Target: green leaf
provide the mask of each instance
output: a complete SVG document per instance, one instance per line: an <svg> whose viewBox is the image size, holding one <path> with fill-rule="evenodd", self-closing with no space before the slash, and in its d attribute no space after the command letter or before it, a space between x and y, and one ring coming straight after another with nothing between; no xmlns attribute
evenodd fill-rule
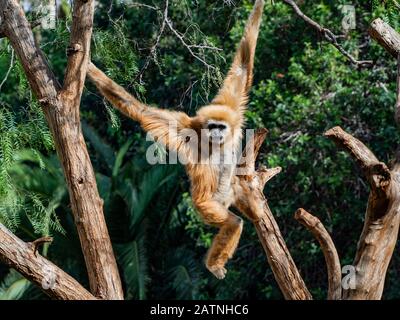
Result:
<svg viewBox="0 0 400 320"><path fill-rule="evenodd" d="M15 300L20 299L31 285L31 283L26 279L14 270L11 270L0 285L0 300Z"/></svg>

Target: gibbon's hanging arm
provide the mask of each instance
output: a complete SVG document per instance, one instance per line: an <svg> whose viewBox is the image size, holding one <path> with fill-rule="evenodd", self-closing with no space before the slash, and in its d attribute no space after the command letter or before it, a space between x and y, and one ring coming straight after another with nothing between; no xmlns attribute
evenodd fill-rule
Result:
<svg viewBox="0 0 400 320"><path fill-rule="evenodd" d="M257 42L263 9L264 1L256 1L255 5L246 25L244 34L235 55L233 62L220 90L217 95L212 101L212 104L221 105L226 105L241 112L244 112L248 99L248 94L251 88L253 77L255 51Z"/></svg>

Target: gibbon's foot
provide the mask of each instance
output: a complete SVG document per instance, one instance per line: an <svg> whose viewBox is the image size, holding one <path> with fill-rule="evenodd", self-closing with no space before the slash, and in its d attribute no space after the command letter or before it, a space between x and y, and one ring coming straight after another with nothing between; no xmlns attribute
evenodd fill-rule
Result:
<svg viewBox="0 0 400 320"><path fill-rule="evenodd" d="M214 274L214 276L220 280L224 279L227 272L226 268L225 268L221 266L214 266L208 267L207 265L208 270L212 273Z"/></svg>

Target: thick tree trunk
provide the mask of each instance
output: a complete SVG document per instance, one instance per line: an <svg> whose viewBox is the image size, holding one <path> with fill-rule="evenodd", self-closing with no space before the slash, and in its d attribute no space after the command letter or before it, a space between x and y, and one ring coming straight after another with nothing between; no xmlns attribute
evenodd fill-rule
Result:
<svg viewBox="0 0 400 320"><path fill-rule="evenodd" d="M71 43L67 50L68 62L63 88L58 82L49 67L43 54L36 44L29 24L22 9L16 0L2 0L0 4L0 15L2 23L2 32L8 37L20 60L32 89L42 106L53 136L68 187L71 204L89 276L91 291L97 297L108 299L122 299L123 295L121 283L111 243L103 214L103 202L98 193L94 173L81 130L79 110L81 96L85 79L90 49L90 42L92 31L94 0L74 0L73 23L71 33Z"/></svg>

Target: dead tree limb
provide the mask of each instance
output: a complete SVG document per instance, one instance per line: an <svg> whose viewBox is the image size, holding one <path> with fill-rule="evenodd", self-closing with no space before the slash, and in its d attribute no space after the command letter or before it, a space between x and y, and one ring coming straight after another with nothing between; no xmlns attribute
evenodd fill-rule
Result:
<svg viewBox="0 0 400 320"><path fill-rule="evenodd" d="M263 192L265 184L268 180L281 171L280 167L269 169L263 168L255 169L255 161L259 150L267 134L267 129L259 129L255 134L255 136L246 147L243 157L247 157L246 160L247 165L244 174L236 175L233 186L235 196L237 200L234 206L253 222L260 240L267 256L268 261L274 274L276 280L285 298L291 300L308 300L312 299L311 295L306 286L293 260L282 236L279 228L273 216Z"/></svg>
<svg viewBox="0 0 400 320"><path fill-rule="evenodd" d="M363 230L359 240L356 255L353 264L355 268L355 281L356 285L355 289L344 290L342 298L351 300L358 299L375 300L381 298L388 266L392 257L397 240L400 220L400 178L399 174L388 169L386 165L378 160L372 152L361 142L357 139L343 131L340 127L336 127L327 131L325 135L335 141L335 143L346 151L354 158L366 177L371 189L366 212Z"/></svg>
<svg viewBox="0 0 400 320"><path fill-rule="evenodd" d="M92 294L83 287L74 279L51 262L39 254L35 254L35 250L34 246L24 242L9 231L4 225L0 224L0 260L16 270L28 279L40 287L50 298L65 300L91 300L96 299Z"/></svg>
<svg viewBox="0 0 400 320"><path fill-rule="evenodd" d="M400 34L393 29L389 24L385 23L382 19L378 18L373 21L370 26L369 31L370 36L375 40L389 53L395 58L397 59L397 89L396 96L395 115L394 115L397 125L400 126ZM398 147L395 154L394 161L392 169L395 172L400 172L400 147Z"/></svg>
<svg viewBox="0 0 400 320"><path fill-rule="evenodd" d="M400 34L395 31L389 24L385 23L382 19L378 18L373 21L370 26L368 30L370 36L375 40L392 55L396 60L400 52Z"/></svg>
<svg viewBox="0 0 400 320"><path fill-rule="evenodd" d="M97 297L108 299L122 299L123 295L121 283L103 212L103 200L99 197L94 173L81 130L79 109L81 96L85 79L90 49L90 42L92 31L94 4L94 0L74 0L73 17L71 32L70 45L67 50L68 62L63 87L59 84L40 49L35 42L30 25L22 9L17 0L1 0L0 5L0 19L2 23L2 31L9 40L21 63L31 87L42 107L54 139L57 152L63 169L69 192L72 210L77 228L88 273L92 293Z"/></svg>
<svg viewBox="0 0 400 320"><path fill-rule="evenodd" d="M329 234L321 222L318 218L312 215L303 209L298 209L295 214L295 219L303 225L315 236L319 243L323 252L327 266L328 280L328 294L327 296L328 300L340 300L342 295L342 283L341 267L339 257L335 246Z"/></svg>

